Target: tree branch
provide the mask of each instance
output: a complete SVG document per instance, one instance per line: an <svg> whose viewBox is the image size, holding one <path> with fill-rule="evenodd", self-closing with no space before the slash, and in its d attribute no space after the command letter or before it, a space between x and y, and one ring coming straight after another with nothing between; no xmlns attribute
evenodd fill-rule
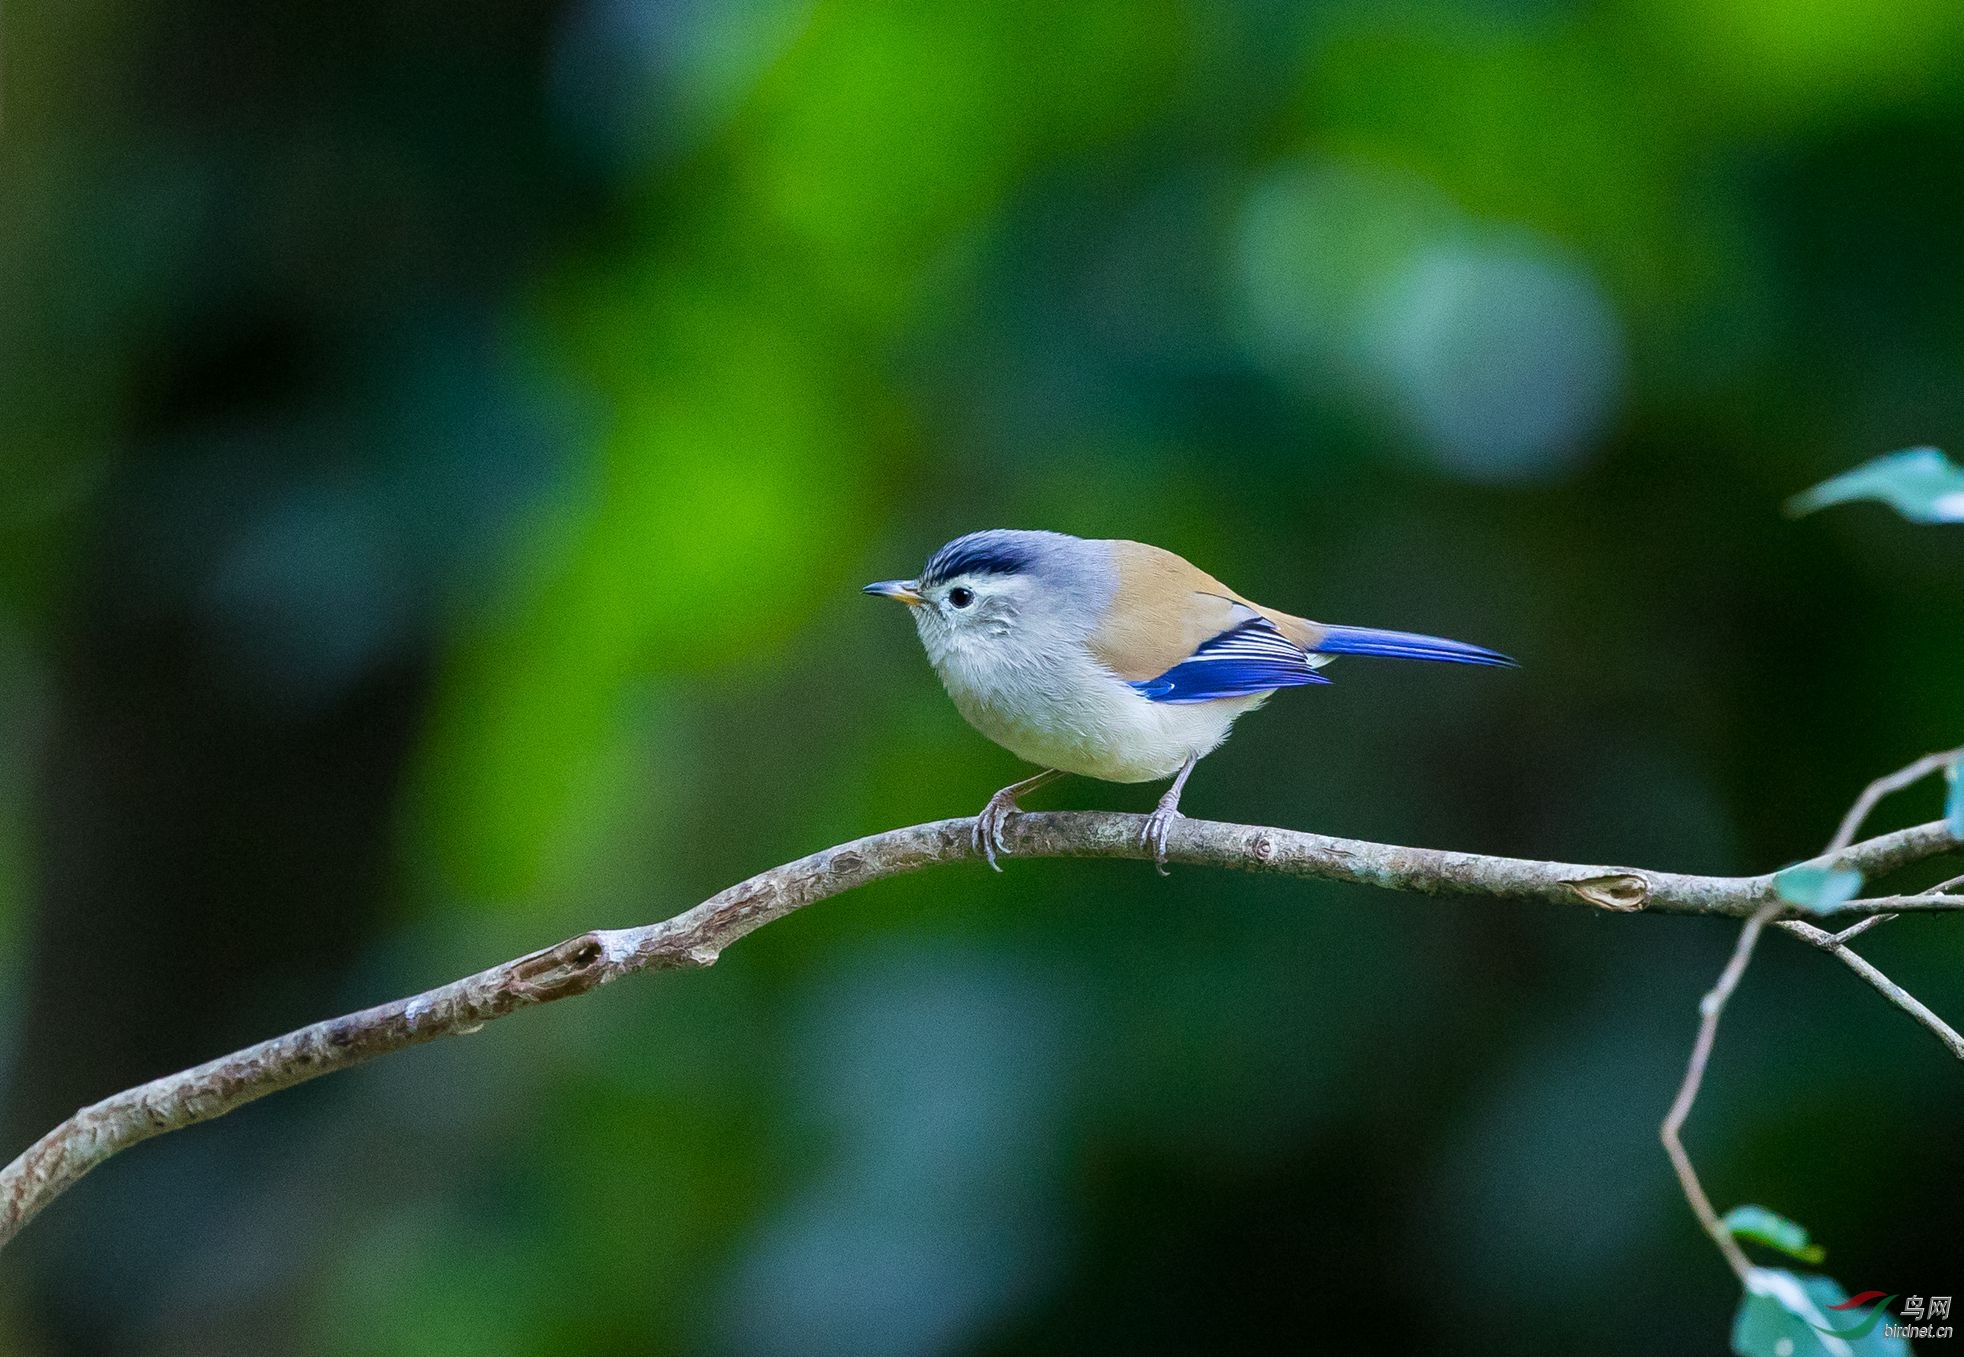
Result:
<svg viewBox="0 0 1964 1357"><path fill-rule="evenodd" d="M846 843L761 873L660 924L589 932L422 994L315 1024L114 1095L77 1112L0 1171L0 1246L89 1171L147 1138L212 1119L281 1089L431 1040L470 1032L517 1009L572 997L637 971L707 966L730 944L776 918L873 881L976 858L970 818L907 827ZM1171 828L1167 861L1353 883L1406 892L1528 900L1622 912L1638 911L1759 919L1790 910L1779 902L1771 874L1732 878L1526 860L1387 845L1264 827L1181 819ZM1015 856L1144 859L1140 815L1077 812L1022 814L1011 822L1006 838ZM1815 863L1856 868L1873 878L1960 847L1940 821L1846 845ZM1964 911L1964 895L1935 893L1855 901L1835 912L1838 918L1913 910Z"/></svg>
<svg viewBox="0 0 1964 1357"><path fill-rule="evenodd" d="M1917 1023L1933 1034L1956 1057L1964 1061L1964 1037L1848 945L1856 938L1897 916L1879 911L1834 934L1797 919L1783 920L1776 926L1835 956ZM1964 747L1926 756L1869 783L1843 819L1826 853L1831 856L1850 846L1875 807L1885 797L1964 761ZM1930 889L1932 893L1945 894L1964 881L1962 877L1945 881Z"/></svg>
<svg viewBox="0 0 1964 1357"><path fill-rule="evenodd" d="M1799 920L1783 920L1777 926L1839 959L1895 1006L1931 1033L1959 1060L1964 1060L1964 1037L1920 1001L1890 979L1875 966L1846 945L1849 936L1858 930L1851 928L1838 936ZM1873 923L1891 916L1877 915L1863 922Z"/></svg>
<svg viewBox="0 0 1964 1357"><path fill-rule="evenodd" d="M1757 906L1743 924L1733 953L1716 984L1700 1001L1701 1020L1681 1086L1660 1127L1660 1136L1690 1209L1748 1292L1754 1290L1753 1269L1748 1257L1714 1210L1682 1142L1681 1132L1696 1100L1715 1040L1719 1021L1751 958L1764 925L1784 912L1777 900ZM1838 957L1893 1004L1931 1032L1959 1059L1964 1059L1964 1040L1935 1014L1848 946L1850 940L1896 916L1878 907L1889 902L1869 900L1869 917L1835 934L1796 919L1780 919L1776 925ZM1876 875L1882 854L1867 862L1854 838L1881 798L1964 759L1964 748L1927 756L1869 783L1844 818L1818 864L1858 868L1867 876ZM1934 889L1939 896L1954 883L1946 881Z"/></svg>
<svg viewBox="0 0 1964 1357"><path fill-rule="evenodd" d="M1871 782L1852 805L1839 826L1826 852L1833 854L1851 844L1874 809L1887 796L1905 789L1927 777L1954 767L1964 758L1964 747L1928 755ZM1888 913L1877 913L1842 931L1835 940L1843 946L1831 950L1887 996L1891 989L1875 982L1882 974L1848 950L1845 945L1861 934L1888 922L1896 916ZM1941 1040L1946 1032L1953 1040L1957 1034L1930 1015ZM1947 882L1933 889L1940 892L1948 889L1953 883ZM1915 1016L1912 1010L1892 997L1892 1001ZM1817 940L1810 937L1808 941L1821 945Z"/></svg>
<svg viewBox="0 0 1964 1357"><path fill-rule="evenodd" d="M1827 850L1830 855L1852 844L1868 817L1883 798L1897 791L1904 790L1922 779L1949 768L1964 760L1964 747L1928 755L1871 782L1850 807Z"/></svg>
<svg viewBox="0 0 1964 1357"><path fill-rule="evenodd" d="M1778 909L1777 904L1763 906L1749 917L1743 925L1731 957L1714 986L1700 1001L1701 1020L1681 1087L1661 1125L1660 1137L1691 1209L1743 1284L1747 1284L1752 1264L1717 1214L1697 1175L1682 1142L1681 1133L1701 1087L1724 1008L1737 987L1750 960L1762 928Z"/></svg>

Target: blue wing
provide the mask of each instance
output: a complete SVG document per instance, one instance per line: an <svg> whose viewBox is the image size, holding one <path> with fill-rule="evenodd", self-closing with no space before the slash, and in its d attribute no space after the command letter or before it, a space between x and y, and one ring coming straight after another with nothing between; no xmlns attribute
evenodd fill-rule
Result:
<svg viewBox="0 0 1964 1357"><path fill-rule="evenodd" d="M1263 693L1284 687L1330 681L1316 673L1308 655L1265 618L1255 617L1220 633L1200 645L1190 657L1154 678L1134 682L1130 685L1151 701L1170 703L1191 703Z"/></svg>

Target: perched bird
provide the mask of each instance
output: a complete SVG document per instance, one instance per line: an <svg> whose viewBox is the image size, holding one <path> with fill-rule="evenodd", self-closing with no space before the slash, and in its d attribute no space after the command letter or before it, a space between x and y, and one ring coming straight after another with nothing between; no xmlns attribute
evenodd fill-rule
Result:
<svg viewBox="0 0 1964 1357"><path fill-rule="evenodd" d="M863 591L908 604L931 663L961 714L982 734L1044 771L997 791L976 819L975 842L993 868L1007 848L1002 834L1020 796L1069 773L1123 784L1173 778L1140 836L1164 875L1167 837L1194 764L1222 744L1235 720L1281 688L1328 681L1318 671L1338 655L1369 655L1481 665L1512 665L1510 658L1479 646L1410 633L1324 625L1256 604L1170 551L1128 540L1089 540L1052 532L995 529L957 537L932 555L918 579L875 582Z"/></svg>

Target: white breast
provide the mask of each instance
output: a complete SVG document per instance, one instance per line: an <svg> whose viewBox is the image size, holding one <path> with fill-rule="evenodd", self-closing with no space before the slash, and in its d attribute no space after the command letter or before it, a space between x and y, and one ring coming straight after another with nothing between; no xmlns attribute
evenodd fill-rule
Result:
<svg viewBox="0 0 1964 1357"><path fill-rule="evenodd" d="M1170 778L1189 757L1203 757L1225 739L1236 717L1266 701L1266 694L1198 703L1175 704L1151 702L1101 664L1078 641L1024 637L1011 641L999 636L987 646L951 645L929 656L956 706L975 729L1030 763L1114 782L1130 783Z"/></svg>

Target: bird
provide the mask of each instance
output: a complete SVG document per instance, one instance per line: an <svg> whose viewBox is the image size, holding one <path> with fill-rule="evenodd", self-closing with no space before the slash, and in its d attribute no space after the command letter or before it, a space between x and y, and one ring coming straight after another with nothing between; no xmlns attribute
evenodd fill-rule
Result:
<svg viewBox="0 0 1964 1357"><path fill-rule="evenodd" d="M1042 771L996 791L974 822L974 845L992 869L1009 850L1003 833L1023 796L1067 774L1126 784L1173 779L1139 833L1162 876L1183 789L1197 762L1223 744L1236 720L1283 688L1330 682L1320 671L1336 657L1354 655L1512 667L1512 658L1485 647L1414 633L1321 624L1253 602L1173 552L1138 541L1087 539L1052 531L989 529L957 537L933 553L917 578L869 583L862 591L907 605L930 662L960 714L981 734Z"/></svg>

